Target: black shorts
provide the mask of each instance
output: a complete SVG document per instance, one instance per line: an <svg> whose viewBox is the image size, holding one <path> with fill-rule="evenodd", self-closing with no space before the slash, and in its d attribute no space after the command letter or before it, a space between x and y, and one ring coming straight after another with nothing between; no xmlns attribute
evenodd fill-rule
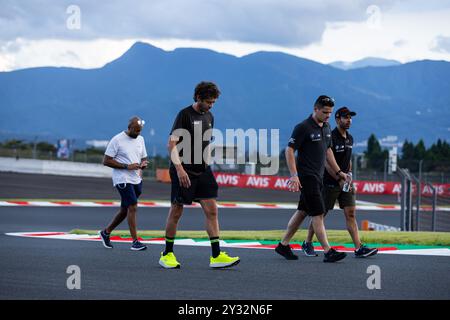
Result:
<svg viewBox="0 0 450 320"><path fill-rule="evenodd" d="M172 203L177 204L186 204L190 205L193 201L198 202L205 199L213 199L217 198L218 194L218 185L214 176L209 166L207 167L206 171L198 175L193 175L188 173L192 185L188 188L181 187L175 167L171 166L169 170L171 181L171 199Z"/></svg>
<svg viewBox="0 0 450 320"><path fill-rule="evenodd" d="M307 215L312 216L317 216L326 213L325 206L322 191L323 187L323 183L318 177L312 176L304 176L299 178L302 186L300 197L297 209L303 211L305 211Z"/></svg>
<svg viewBox="0 0 450 320"><path fill-rule="evenodd" d="M138 184L133 184L127 183L117 184L116 187L120 194L121 198L121 207L123 208L127 208L131 205L133 205L137 204L139 196L141 195L142 191L142 182Z"/></svg>

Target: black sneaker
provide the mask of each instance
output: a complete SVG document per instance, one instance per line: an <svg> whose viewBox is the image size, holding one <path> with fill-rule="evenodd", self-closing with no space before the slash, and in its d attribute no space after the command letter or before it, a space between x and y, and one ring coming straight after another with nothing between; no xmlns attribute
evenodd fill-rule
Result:
<svg viewBox="0 0 450 320"><path fill-rule="evenodd" d="M324 258L323 262L336 262L341 260L345 258L347 253L335 251L332 247L328 252L324 254Z"/></svg>
<svg viewBox="0 0 450 320"><path fill-rule="evenodd" d="M143 244L137 240L135 240L132 245L130 249L134 251L139 251L147 249L147 247Z"/></svg>
<svg viewBox="0 0 450 320"><path fill-rule="evenodd" d="M110 240L110 235L108 234L103 230L99 231L99 234L104 246L104 247L109 249L113 248L113 247Z"/></svg>
<svg viewBox="0 0 450 320"><path fill-rule="evenodd" d="M355 257L358 258L363 258L367 257L372 256L378 253L378 249L376 248L370 248L364 245L360 245L362 246L357 250L355 250Z"/></svg>
<svg viewBox="0 0 450 320"><path fill-rule="evenodd" d="M305 255L309 257L316 257L319 255L315 252L312 242L308 242L304 241L303 242L301 246L301 247Z"/></svg>
<svg viewBox="0 0 450 320"><path fill-rule="evenodd" d="M279 243L277 247L275 249L276 252L288 260L297 260L298 258L298 256L293 253L290 246L289 245L285 246L280 243Z"/></svg>

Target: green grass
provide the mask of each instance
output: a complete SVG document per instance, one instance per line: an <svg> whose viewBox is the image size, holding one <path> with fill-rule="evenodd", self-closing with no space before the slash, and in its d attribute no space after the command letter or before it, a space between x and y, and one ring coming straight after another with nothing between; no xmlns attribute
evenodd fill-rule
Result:
<svg viewBox="0 0 450 320"><path fill-rule="evenodd" d="M428 246L450 246L450 233L440 232L393 232L371 231L360 231L360 235L362 243L395 244L408 244ZM224 240L236 240L277 241L281 239L284 234L285 230L265 230L263 231L221 231L220 238ZM327 230L328 238L329 242L346 244L347 243L352 243L349 233L345 230ZM177 231L177 238L209 239L205 231ZM144 230L138 232L139 236L162 238L165 234L163 230ZM300 242L304 240L306 236L306 230L301 230L293 237L292 242ZM75 234L97 234L98 230L84 230L76 229L69 232ZM129 231L122 230L113 231L112 235L130 237Z"/></svg>

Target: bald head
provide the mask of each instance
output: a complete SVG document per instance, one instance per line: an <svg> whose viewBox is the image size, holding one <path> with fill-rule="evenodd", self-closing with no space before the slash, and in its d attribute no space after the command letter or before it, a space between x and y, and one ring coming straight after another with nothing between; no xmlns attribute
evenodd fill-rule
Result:
<svg viewBox="0 0 450 320"><path fill-rule="evenodd" d="M134 125L138 125L142 127L145 123L145 121L140 118L136 116L133 116L133 117L129 119L128 128L129 128Z"/></svg>
<svg viewBox="0 0 450 320"><path fill-rule="evenodd" d="M145 121L140 118L136 116L133 116L129 121L128 125L128 129L127 134L132 138L137 138L140 134L145 123Z"/></svg>

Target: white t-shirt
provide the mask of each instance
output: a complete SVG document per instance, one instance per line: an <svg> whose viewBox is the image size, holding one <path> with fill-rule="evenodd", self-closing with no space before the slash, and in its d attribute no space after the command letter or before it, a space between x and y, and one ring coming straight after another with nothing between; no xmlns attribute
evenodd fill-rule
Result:
<svg viewBox="0 0 450 320"><path fill-rule="evenodd" d="M124 164L141 163L141 159L147 157L144 139L141 135L134 139L128 136L125 132L121 132L111 139L104 154L111 157L118 162ZM113 169L112 179L114 187L115 185L124 183L139 184L142 180L138 170L117 169Z"/></svg>

